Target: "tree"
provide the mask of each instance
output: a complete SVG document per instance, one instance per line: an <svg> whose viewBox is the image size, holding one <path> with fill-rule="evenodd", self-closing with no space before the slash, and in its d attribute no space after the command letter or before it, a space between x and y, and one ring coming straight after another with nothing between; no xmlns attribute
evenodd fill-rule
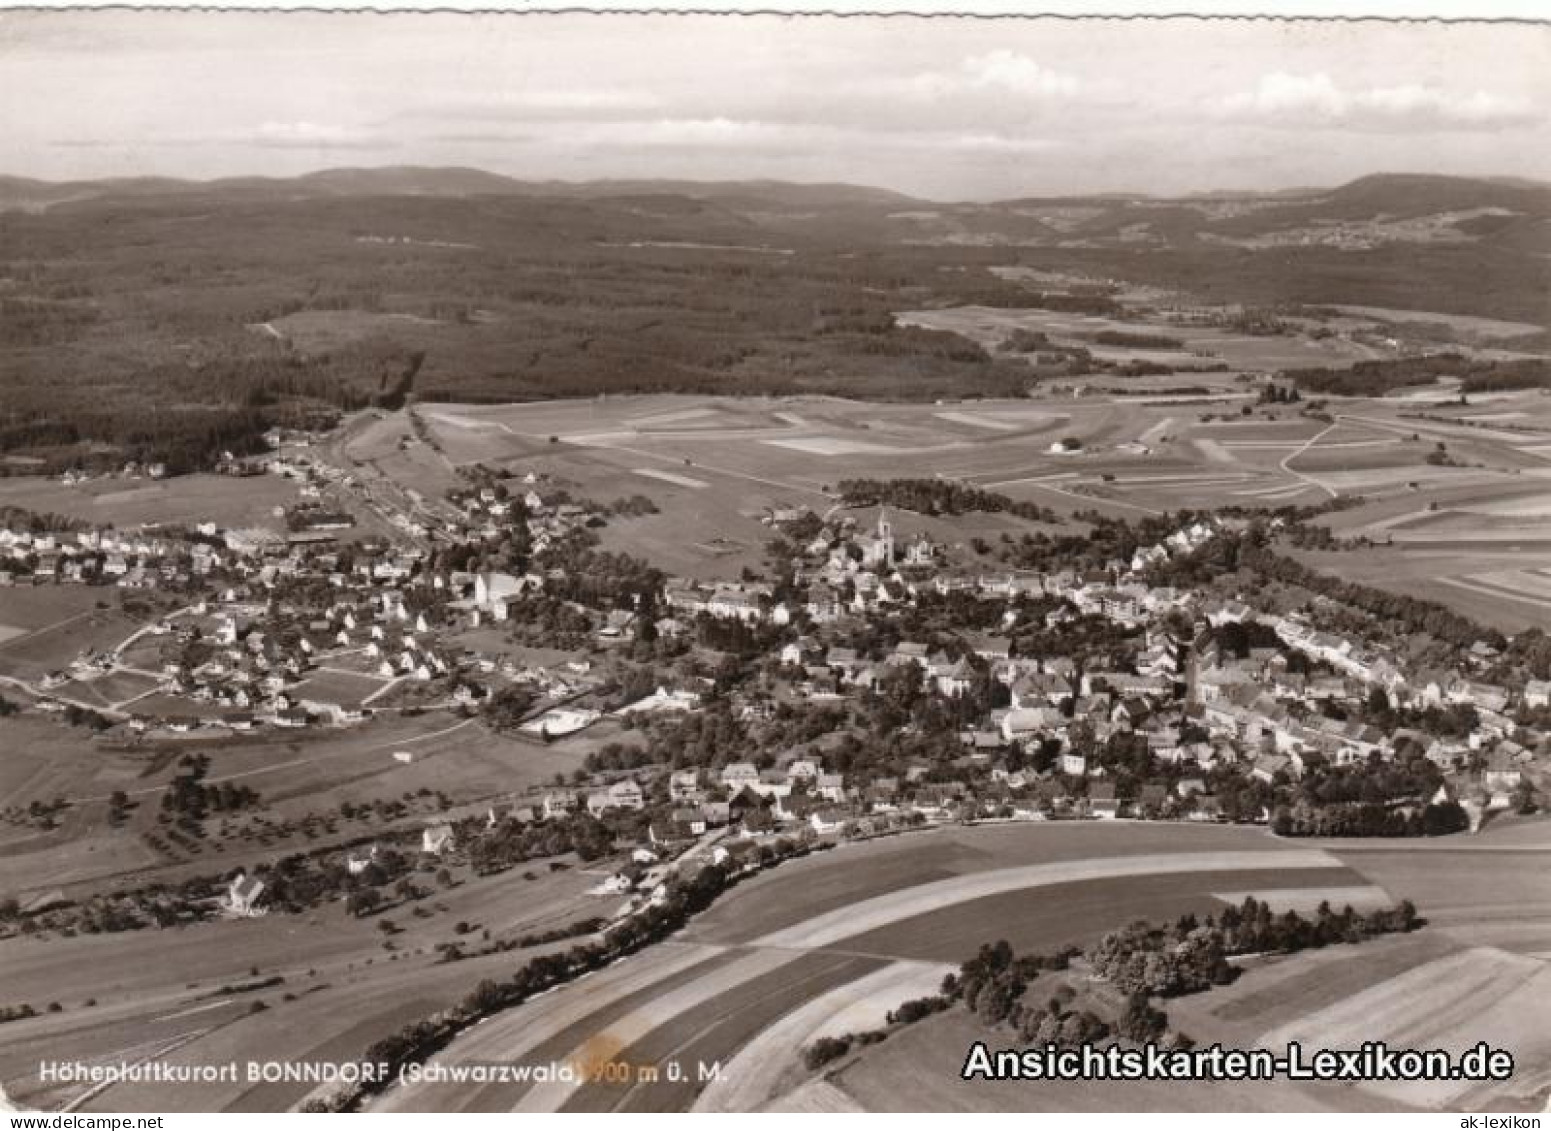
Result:
<svg viewBox="0 0 1551 1131"><path fill-rule="evenodd" d="M1513 805L1516 813L1523 815L1530 815L1536 812L1538 808L1534 788L1527 779L1521 779L1513 794Z"/></svg>
<svg viewBox="0 0 1551 1131"><path fill-rule="evenodd" d="M1155 1042L1167 1030L1167 1015L1153 1007L1147 994L1143 992L1134 992L1128 996L1126 1004L1117 1022L1117 1031L1122 1037L1139 1042Z"/></svg>
<svg viewBox="0 0 1551 1131"><path fill-rule="evenodd" d="M850 1050L851 1042L850 1037L820 1037L805 1049L803 1054L804 1062L809 1071L814 1071L846 1054Z"/></svg>

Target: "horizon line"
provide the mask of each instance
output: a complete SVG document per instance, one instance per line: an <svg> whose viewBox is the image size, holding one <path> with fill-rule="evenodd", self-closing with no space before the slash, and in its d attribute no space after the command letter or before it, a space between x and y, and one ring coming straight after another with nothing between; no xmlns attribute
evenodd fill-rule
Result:
<svg viewBox="0 0 1551 1131"><path fill-rule="evenodd" d="M765 177L700 178L668 175L603 177L576 179L556 177L522 177L475 165L392 163L379 165L324 165L298 173L280 176L258 172L225 174L212 177L192 177L150 172L56 179L0 170L0 181L26 181L44 187L125 185L137 182L164 182L170 185L211 188L242 182L284 184L335 174L378 174L408 172L432 174L471 173L506 181L515 186L582 188L615 184L676 184L707 187L759 185L815 189L836 188L889 194L917 202L940 205L987 204L1036 199L1097 198L1175 200L1217 196L1268 197L1332 191L1375 178L1412 178L1442 181L1478 181L1518 187L1551 189L1551 181L1507 173L1443 173L1388 169L1376 170L1333 183L1302 183L1270 188L1213 187L1166 193L1118 189L1093 189L949 199L928 196L865 181L805 180Z"/></svg>

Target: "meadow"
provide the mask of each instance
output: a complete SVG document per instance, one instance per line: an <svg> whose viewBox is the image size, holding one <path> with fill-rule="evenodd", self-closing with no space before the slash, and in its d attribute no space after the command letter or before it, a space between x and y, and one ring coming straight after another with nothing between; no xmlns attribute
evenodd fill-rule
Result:
<svg viewBox="0 0 1551 1131"><path fill-rule="evenodd" d="M193 525L200 522L214 522L223 527L267 526L278 531L284 527L274 516L275 509L298 501L297 487L291 481L272 476L240 478L213 474L194 474L164 480L99 478L72 485L31 476L0 478L0 505L13 505L36 511L70 516L95 525L125 529L158 524Z"/></svg>
<svg viewBox="0 0 1551 1131"><path fill-rule="evenodd" d="M440 1063L474 1062L499 1050L522 1063L616 1058L625 1064L658 1066L659 1076L493 1088L471 1095L432 1085L392 1091L379 1103L382 1110L682 1110L694 1104L703 1081L671 1075L669 1064L752 1064L739 1050L759 1048L758 1081L729 1080L716 1086L742 1096L787 1084L803 1035L835 1023L831 1017L884 1009L916 991L923 977L997 937L1037 949L1086 942L1138 915L1172 915L1220 906L1224 893L1263 892L1288 896L1366 889L1366 880L1326 855L1279 842L1254 829L1075 823L946 828L851 845L782 866L737 886L690 926L679 943L642 953L585 982L492 1018L437 1056ZM928 1102L918 1087L909 1101Z"/></svg>
<svg viewBox="0 0 1551 1131"><path fill-rule="evenodd" d="M1352 500L1319 520L1340 538L1367 537L1379 548L1312 556L1311 562L1380 585L1421 586L1428 596L1504 629L1551 622L1532 571L1551 564L1551 542L1538 527L1551 468L1538 427L1551 427L1551 400L1526 392L1493 403L1491 416L1512 412L1523 432L1417 416L1415 407L1398 398L1332 399L1325 420L1302 414L1300 405L1249 405L1144 403L1129 397L1059 396L902 406L825 398L618 397L509 406L436 405L417 409L448 461L502 466L514 475L538 474L580 495L605 500L639 492L651 496L660 513L612 520L600 533L605 547L639 555L681 575L715 580L762 567L772 531L764 520L775 508L806 507L821 515L837 507L841 479L934 476L960 481L1071 514L1088 509L1123 518L1189 508L1268 508ZM994 544L1034 528L1004 515L921 516L901 511L892 517L903 538L923 534L972 562L975 538ZM1053 454L1053 439L1079 439L1080 453ZM1429 460L1442 442L1456 466Z"/></svg>
<svg viewBox="0 0 1551 1131"><path fill-rule="evenodd" d="M1242 976L1228 986L1168 1001L1170 1020L1197 1042L1279 1050L1291 1038L1309 1047L1355 1047L1365 1040L1386 1039L1393 1045L1463 1049L1482 1039L1513 1052L1517 1069L1511 1082L1481 1085L1458 1082L1340 1086L1289 1083L1179 1085L1120 1082L961 1082L957 1073L969 1046L979 1038L998 1046L1013 1043L1004 1033L992 1034L961 1009L926 1019L847 1057L817 1078L799 1068L789 1049L784 1072L759 1071L757 1097L767 1110L1012 1111L1112 1110L1117 1104L1207 1110L1377 1110L1454 1108L1537 1111L1551 1077L1551 1049L1532 1017L1551 983L1545 924L1551 905L1551 884L1536 881L1526 890L1525 875L1538 872L1538 857L1513 854L1544 851L1547 822L1534 820L1491 828L1477 845L1438 842L1410 852L1383 845L1332 842L1327 846L1351 874L1387 900L1412 898L1428 923L1420 931L1348 947L1244 960ZM1064 941L1092 938L1106 927L1085 921L1087 901L1065 886L1027 895L1026 906L1005 906L984 924L1021 951L1049 951ZM1159 920L1193 907L1176 889L1172 913L1155 876L1122 905L1132 918ZM1252 892L1276 906L1323 897L1339 906L1341 889L1288 886L1285 871L1279 884ZM1247 886L1193 875L1178 880L1212 889L1206 904L1242 901ZM944 910L929 941L954 939L956 916ZM1015 934L1020 921L1034 925L1026 938ZM972 915L974 903L953 910ZM896 932L886 945L902 945Z"/></svg>

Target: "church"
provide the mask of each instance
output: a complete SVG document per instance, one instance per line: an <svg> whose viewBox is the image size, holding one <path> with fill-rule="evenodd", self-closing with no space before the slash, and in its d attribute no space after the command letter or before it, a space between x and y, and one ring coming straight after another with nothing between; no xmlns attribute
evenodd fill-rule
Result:
<svg viewBox="0 0 1551 1131"><path fill-rule="evenodd" d="M880 506L875 533L871 539L862 541L863 565L870 568L891 569L895 558L895 546L892 526L888 519L885 508Z"/></svg>

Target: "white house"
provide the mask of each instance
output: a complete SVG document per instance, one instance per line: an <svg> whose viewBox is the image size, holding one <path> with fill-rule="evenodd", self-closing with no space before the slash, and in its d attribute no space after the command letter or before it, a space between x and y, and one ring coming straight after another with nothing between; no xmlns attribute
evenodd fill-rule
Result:
<svg viewBox="0 0 1551 1131"><path fill-rule="evenodd" d="M242 917L253 917L263 914L263 910L259 905L266 888L264 881L240 872L231 882L223 899L223 906L231 914Z"/></svg>

